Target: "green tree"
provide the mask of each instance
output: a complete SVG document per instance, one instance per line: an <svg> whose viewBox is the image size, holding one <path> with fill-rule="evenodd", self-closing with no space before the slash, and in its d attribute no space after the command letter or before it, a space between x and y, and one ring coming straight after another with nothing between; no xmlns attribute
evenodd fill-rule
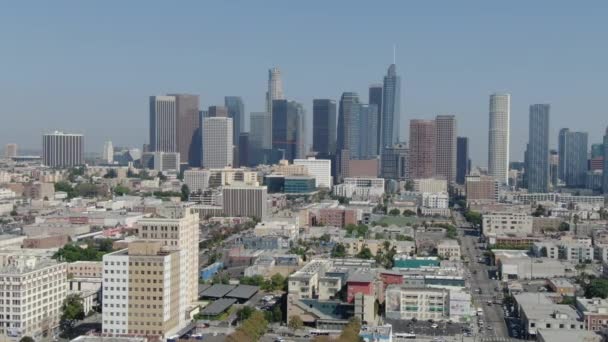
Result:
<svg viewBox="0 0 608 342"><path fill-rule="evenodd" d="M561 222L559 226L559 231L568 231L570 230L570 226L569 223L565 222Z"/></svg>
<svg viewBox="0 0 608 342"><path fill-rule="evenodd" d="M181 200L183 201L187 201L189 197L190 193L190 191L189 187L185 184L183 184L181 188Z"/></svg>
<svg viewBox="0 0 608 342"><path fill-rule="evenodd" d="M35 342L35 341L32 337L28 336L24 336L18 341L21 342Z"/></svg>
<svg viewBox="0 0 608 342"><path fill-rule="evenodd" d="M345 247L342 243L338 243L332 248L331 255L334 258L344 258L346 255L346 251Z"/></svg>
<svg viewBox="0 0 608 342"><path fill-rule="evenodd" d="M414 189L414 182L410 180L408 180L405 185L405 190L408 191L413 191Z"/></svg>
<svg viewBox="0 0 608 342"><path fill-rule="evenodd" d="M272 276L270 280L272 285L272 289L275 290L283 290L286 286L286 279L282 274L278 273L277 273Z"/></svg>
<svg viewBox="0 0 608 342"><path fill-rule="evenodd" d="M413 237L405 235L399 234L396 236L396 240L399 241L414 241Z"/></svg>
<svg viewBox="0 0 608 342"><path fill-rule="evenodd" d="M402 214L402 215L407 217L416 216L416 212L413 211L408 209L405 209Z"/></svg>
<svg viewBox="0 0 608 342"><path fill-rule="evenodd" d="M68 196L68 198L72 198L75 197L75 192L73 187L69 182L63 181L61 181L54 184L55 191L57 192L61 191L62 192L66 192Z"/></svg>
<svg viewBox="0 0 608 342"><path fill-rule="evenodd" d="M373 256L371 250L367 247L365 247L361 249L361 251L357 254L357 258L364 259L371 259Z"/></svg>
<svg viewBox="0 0 608 342"><path fill-rule="evenodd" d="M292 331L296 331L302 328L304 324L302 319L298 315L294 315L296 316L293 316L289 319L288 326Z"/></svg>
<svg viewBox="0 0 608 342"><path fill-rule="evenodd" d="M239 321L243 321L248 319L249 318L250 318L254 311L253 307L247 306L242 307L237 313L237 318Z"/></svg>
<svg viewBox="0 0 608 342"><path fill-rule="evenodd" d="M396 216L400 215L400 210L396 208L391 209L388 213L388 214L392 216Z"/></svg>
<svg viewBox="0 0 608 342"><path fill-rule="evenodd" d="M130 193L130 189L128 187L120 185L118 185L114 188L113 192L118 196L128 195Z"/></svg>
<svg viewBox="0 0 608 342"><path fill-rule="evenodd" d="M66 297L63 303L61 309L60 325L64 331L70 331L75 325L76 321L81 320L85 317L84 308L82 298L77 294L71 294Z"/></svg>
<svg viewBox="0 0 608 342"><path fill-rule="evenodd" d="M604 299L608 297L608 279L593 278L585 288L585 297L590 298L599 297Z"/></svg>
<svg viewBox="0 0 608 342"><path fill-rule="evenodd" d="M104 178L108 179L113 178L117 178L117 173L115 169L111 168L112 169L109 169L103 177Z"/></svg>

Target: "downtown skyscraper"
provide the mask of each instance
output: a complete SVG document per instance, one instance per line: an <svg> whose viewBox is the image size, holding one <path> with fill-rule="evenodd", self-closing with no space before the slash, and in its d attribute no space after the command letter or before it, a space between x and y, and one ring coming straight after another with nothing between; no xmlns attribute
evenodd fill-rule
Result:
<svg viewBox="0 0 608 342"><path fill-rule="evenodd" d="M452 183L456 180L457 144L457 123L454 115L438 115L435 120L436 132L436 156L435 160L436 166L436 176L447 180L448 184Z"/></svg>
<svg viewBox="0 0 608 342"><path fill-rule="evenodd" d="M84 136L81 134L74 134L55 131L55 132L43 135L42 150L42 163L46 166L58 168L65 168L77 166L84 164Z"/></svg>
<svg viewBox="0 0 608 342"><path fill-rule="evenodd" d="M369 90L368 101L369 105L375 105L378 111L377 122L376 126L378 131L376 132L377 138L377 150L378 148L377 154L380 155L381 153L383 143L382 140L382 114L383 108L382 104L383 96L383 84L373 84L369 86Z"/></svg>
<svg viewBox="0 0 608 342"><path fill-rule="evenodd" d="M411 179L431 178L435 176L436 172L436 136L437 132L435 120L426 120L412 119L410 122L410 131L409 144L410 148L409 153L409 168Z"/></svg>
<svg viewBox="0 0 608 342"><path fill-rule="evenodd" d="M339 183L344 178L349 176L349 167L351 155L356 152L350 151L356 146L353 139L358 139L356 135L359 132L352 132L353 128L358 129L358 125L354 125L354 121L358 115L356 113L359 109L359 101L358 94L354 92L344 92L341 97L339 107L337 131L337 142L336 146L337 150L336 157L336 176Z"/></svg>
<svg viewBox="0 0 608 342"><path fill-rule="evenodd" d="M534 104L530 106L529 119L529 139L527 153L527 169L528 193L545 193L549 191L549 128L550 108L550 104Z"/></svg>
<svg viewBox="0 0 608 342"><path fill-rule="evenodd" d="M396 71L396 64L391 64L388 69L387 75L384 77L381 118L381 122L382 148L386 147L390 147L399 142L400 118L401 114L400 107L400 102L401 80Z"/></svg>
<svg viewBox="0 0 608 342"><path fill-rule="evenodd" d="M603 190L604 194L608 194L608 126L605 131L605 135L603 137L603 145L604 149L603 162Z"/></svg>
<svg viewBox="0 0 608 342"><path fill-rule="evenodd" d="M272 144L272 149L282 153L283 158L291 162L296 158L300 158L304 156L304 138L305 134L304 119L305 112L303 106L295 101L281 100L274 100L272 106Z"/></svg>
<svg viewBox="0 0 608 342"><path fill-rule="evenodd" d="M588 134L585 132L573 132L566 129L561 131L563 131L563 139L564 143L563 148L563 180L568 187L584 187L586 184L586 178L588 167Z"/></svg>
<svg viewBox="0 0 608 342"><path fill-rule="evenodd" d="M565 164L566 160L565 151L565 145L566 135L569 131L569 128L563 128L559 130L558 141L558 178L563 181L565 181Z"/></svg>
<svg viewBox="0 0 608 342"><path fill-rule="evenodd" d="M465 184L465 177L469 174L470 170L469 147L469 137L457 137L457 163L456 180L457 184Z"/></svg>
<svg viewBox="0 0 608 342"><path fill-rule="evenodd" d="M272 108L274 100L283 100L284 98L282 78L280 69L277 66L268 70L268 86L266 94L266 112L272 114L274 109Z"/></svg>
<svg viewBox="0 0 608 342"><path fill-rule="evenodd" d="M233 119L233 145L238 146L240 133L244 132L244 104L242 98L239 96L224 96L224 104L227 110L228 117Z"/></svg>
<svg viewBox="0 0 608 342"><path fill-rule="evenodd" d="M490 96L489 111L489 131L488 154L488 174L493 177L502 184L508 184L509 158L510 113L510 94L503 94L495 93Z"/></svg>
<svg viewBox="0 0 608 342"><path fill-rule="evenodd" d="M325 158L335 155L336 151L336 103L334 100L326 99L313 99L313 151L317 152L320 157Z"/></svg>
<svg viewBox="0 0 608 342"><path fill-rule="evenodd" d="M200 166L201 162L201 135L199 111L199 99L198 95L179 94L171 94L164 96L150 96L150 102L149 129L149 140L151 151L158 152L176 152L180 153L180 160L192 166Z"/></svg>

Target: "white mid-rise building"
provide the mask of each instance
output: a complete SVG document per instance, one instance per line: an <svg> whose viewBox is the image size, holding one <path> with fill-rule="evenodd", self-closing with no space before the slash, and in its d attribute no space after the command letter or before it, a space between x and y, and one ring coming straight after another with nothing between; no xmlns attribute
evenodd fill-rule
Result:
<svg viewBox="0 0 608 342"><path fill-rule="evenodd" d="M184 182L189 188L190 192L201 192L209 187L209 181L212 173L208 170L196 169L192 169L184 171Z"/></svg>
<svg viewBox="0 0 608 342"><path fill-rule="evenodd" d="M179 172L180 168L180 153L176 152L155 152L153 157L154 163L154 170L163 172L168 171L172 171Z"/></svg>
<svg viewBox="0 0 608 342"><path fill-rule="evenodd" d="M425 178L423 179L414 179L414 191L424 193L440 193L444 192L447 193L447 182L445 179Z"/></svg>
<svg viewBox="0 0 608 342"><path fill-rule="evenodd" d="M437 255L443 259L452 260L460 260L461 256L461 252L459 242L456 240L451 239L443 240L437 244Z"/></svg>
<svg viewBox="0 0 608 342"><path fill-rule="evenodd" d="M414 318L422 320L429 320L427 319L439 320L444 319L449 317L449 290L438 288L422 288L397 285L389 285L385 291L385 297L386 317L391 319L406 320Z"/></svg>
<svg viewBox="0 0 608 342"><path fill-rule="evenodd" d="M423 207L435 209L447 209L449 206L449 197L447 193L422 193L422 202L421 204Z"/></svg>
<svg viewBox="0 0 608 342"><path fill-rule="evenodd" d="M512 235L521 236L531 234L533 227L533 221L532 216L526 213L499 212L499 213L483 214L483 234L487 236L499 236Z"/></svg>
<svg viewBox="0 0 608 342"><path fill-rule="evenodd" d="M316 183L316 187L320 188L322 187L331 189L332 185L331 168L331 160L327 159L317 159L312 157L305 159L294 159L293 164L298 165L306 166L308 170L308 174L315 177Z"/></svg>
<svg viewBox="0 0 608 342"><path fill-rule="evenodd" d="M4 290L2 298L2 314L0 314L0 338L4 341L18 341L25 336L29 336L37 340L42 339L43 334L51 333L59 324L61 313L61 307L67 295L68 284L67 279L67 263L58 263L54 260L42 259L32 256L25 256L14 256L9 265L0 268L0 289Z"/></svg>
<svg viewBox="0 0 608 342"><path fill-rule="evenodd" d="M340 196L350 198L354 200L369 200L374 201L380 199L385 194L384 179L382 178L345 178L343 183L338 185L333 188L333 192L336 196Z"/></svg>
<svg viewBox="0 0 608 342"><path fill-rule="evenodd" d="M205 117L202 123L203 139L203 166L206 168L222 168L233 165L233 155L234 151L233 146L233 122L231 118L223 117Z"/></svg>

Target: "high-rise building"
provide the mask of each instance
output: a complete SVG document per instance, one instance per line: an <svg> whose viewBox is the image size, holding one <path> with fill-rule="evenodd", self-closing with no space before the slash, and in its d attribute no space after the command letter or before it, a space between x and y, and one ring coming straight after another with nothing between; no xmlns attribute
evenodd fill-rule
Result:
<svg viewBox="0 0 608 342"><path fill-rule="evenodd" d="M170 250L180 250L180 269L184 270L181 277L186 285L186 290L182 292L187 305L198 301L198 259L199 225L199 216L191 208L183 206L178 205L166 208L166 212L162 212L155 217L140 219L137 223L137 234L140 239L161 241L163 246Z"/></svg>
<svg viewBox="0 0 608 342"><path fill-rule="evenodd" d="M550 108L550 104L532 104L529 109L529 136L527 162L527 187L529 193L545 193L549 191L549 128Z"/></svg>
<svg viewBox="0 0 608 342"><path fill-rule="evenodd" d="M203 166L206 168L221 168L233 165L233 155L234 151L232 143L233 141L233 122L231 118L223 117L208 117L203 119L202 127L203 131Z"/></svg>
<svg viewBox="0 0 608 342"><path fill-rule="evenodd" d="M272 106L273 110L272 117L272 148L283 153L283 158L292 162L294 158L298 158L304 155L304 139L305 135L304 124L304 109L302 105L294 101L282 100L274 100Z"/></svg>
<svg viewBox="0 0 608 342"><path fill-rule="evenodd" d="M245 166L249 166L249 133L247 132L242 132L239 134L238 149L238 166L241 167Z"/></svg>
<svg viewBox="0 0 608 342"><path fill-rule="evenodd" d="M387 75L384 77L383 88L382 111L382 116L381 120L382 126L382 148L392 146L399 142L400 120L401 113L400 108L400 98L401 80L396 71L396 64L391 64L388 69Z"/></svg>
<svg viewBox="0 0 608 342"><path fill-rule="evenodd" d="M554 150L550 150L549 162L550 176L551 185L552 185L554 189L558 186L558 182L559 158L558 151Z"/></svg>
<svg viewBox="0 0 608 342"><path fill-rule="evenodd" d="M184 320L181 316L186 314L186 308L181 301L184 296L185 285L182 281L181 273L186 273L181 268L180 251L162 249L161 243L157 241L142 241L130 242L128 248L104 255L103 259L104 281L102 323L102 336L108 337L119 336L143 336L160 340L164 340L182 328Z"/></svg>
<svg viewBox="0 0 608 342"><path fill-rule="evenodd" d="M313 99L313 151L317 152L320 156L325 157L334 156L336 152L336 103L334 100L326 99Z"/></svg>
<svg viewBox="0 0 608 342"><path fill-rule="evenodd" d="M569 128L563 128L559 130L558 141L558 159L559 157L558 166L558 178L563 181L565 181L565 167L566 164L565 147L566 134L569 132Z"/></svg>
<svg viewBox="0 0 608 342"><path fill-rule="evenodd" d="M111 141L106 141L103 148L102 155L102 159L104 163L108 164L112 164L113 162L114 153L113 146Z"/></svg>
<svg viewBox="0 0 608 342"><path fill-rule="evenodd" d="M603 144L601 143L591 144L591 159L598 158L603 158Z"/></svg>
<svg viewBox="0 0 608 342"><path fill-rule="evenodd" d="M223 212L226 216L233 217L257 217L259 220L265 218L267 213L267 186L234 185L222 187ZM273 105L273 108L276 104L276 101Z"/></svg>
<svg viewBox="0 0 608 342"><path fill-rule="evenodd" d="M465 177L465 190L468 203L469 202L474 201L489 202L493 202L498 201L499 192L498 189L498 183L500 182L493 177L489 176L471 175Z"/></svg>
<svg viewBox="0 0 608 342"><path fill-rule="evenodd" d="M209 187L211 174L211 170L201 169L190 169L184 171L184 182L192 193L205 191Z"/></svg>
<svg viewBox="0 0 608 342"><path fill-rule="evenodd" d="M588 168L588 134L585 132L576 132L566 131L564 137L564 181L568 187L584 187L586 184L586 176Z"/></svg>
<svg viewBox="0 0 608 342"><path fill-rule="evenodd" d="M239 96L225 96L224 100L227 111L228 117L233 118L233 145L239 146L239 140L240 135L244 130L244 104L242 98Z"/></svg>
<svg viewBox="0 0 608 342"><path fill-rule="evenodd" d="M465 177L469 174L470 170L469 161L469 137L457 137L457 160L456 165L457 163L456 182L459 184L465 184Z"/></svg>
<svg viewBox="0 0 608 342"><path fill-rule="evenodd" d="M374 105L360 104L359 108L358 129L359 134L358 139L358 159L372 159L377 158L378 154L377 137L378 108Z"/></svg>
<svg viewBox="0 0 608 342"><path fill-rule="evenodd" d="M74 134L55 131L54 133L44 134L43 137L42 161L44 165L51 167L57 167L62 168L78 166L84 164L84 138L82 134Z"/></svg>
<svg viewBox="0 0 608 342"><path fill-rule="evenodd" d="M608 194L608 128L607 126L603 140L603 145L604 149L603 162L604 162L603 167L603 190L604 194Z"/></svg>
<svg viewBox="0 0 608 342"><path fill-rule="evenodd" d="M316 188L327 188L331 189L332 185L331 168L331 160L327 159L317 159L313 157L310 157L306 159L294 159L293 165L298 165L307 167L308 175L315 177Z"/></svg>
<svg viewBox="0 0 608 342"><path fill-rule="evenodd" d="M273 100L284 100L283 87L281 73L280 68L276 67L273 68L269 69L268 76L268 89L266 95L266 112L273 114Z"/></svg>
<svg viewBox="0 0 608 342"><path fill-rule="evenodd" d="M177 152L176 100L175 96L151 96L150 99L149 138L150 148L150 152L158 151L159 152Z"/></svg>
<svg viewBox="0 0 608 342"><path fill-rule="evenodd" d="M381 171L380 169L381 178L401 181L410 180L409 165L409 150L405 143L399 143L387 148L383 148L381 156Z"/></svg>
<svg viewBox="0 0 608 342"><path fill-rule="evenodd" d="M5 145L5 157L9 159L17 156L18 154L18 145L14 143L10 143Z"/></svg>
<svg viewBox="0 0 608 342"><path fill-rule="evenodd" d="M177 152L152 152L146 154L152 154L152 166L155 171L159 171L164 172L166 171L179 172L181 164L180 158L180 154ZM150 161L143 165L145 167L150 165Z"/></svg>
<svg viewBox="0 0 608 342"><path fill-rule="evenodd" d="M383 96L383 84L372 84L369 88L369 94L368 101L369 105L375 105L378 111L377 121L376 126L377 129L376 133L377 141L377 149L376 154L379 155L381 154L382 140L382 114L383 108L382 104Z"/></svg>
<svg viewBox="0 0 608 342"><path fill-rule="evenodd" d="M185 165L187 163L193 166L200 166L200 130L199 107L199 99L198 95L181 94L169 94L165 96L150 96L150 130L149 135L151 151L160 152L175 152L180 153L180 158Z"/></svg>
<svg viewBox="0 0 608 342"><path fill-rule="evenodd" d="M510 94L493 94L490 96L489 115L489 132L488 155L488 174L496 179L502 184L507 184L508 180L509 150L510 118Z"/></svg>
<svg viewBox="0 0 608 342"><path fill-rule="evenodd" d="M222 106L209 106L205 116L203 117L229 117L228 110L226 107Z"/></svg>
<svg viewBox="0 0 608 342"><path fill-rule="evenodd" d="M447 180L448 184L453 183L456 179L457 139L457 125L455 115L438 115L435 120L436 132L436 156L435 161L436 169L435 174L439 177Z"/></svg>
<svg viewBox="0 0 608 342"><path fill-rule="evenodd" d="M410 121L410 141L409 162L410 176L412 179L423 178L431 178L435 176L436 170L436 125L434 120L424 120L414 119Z"/></svg>
<svg viewBox="0 0 608 342"><path fill-rule="evenodd" d="M336 147L337 151L336 156L336 174L338 183L349 174L349 163L352 155L356 155L358 147L352 152L353 147L358 145L357 141L358 139L357 132L351 132L354 127L358 129L358 125L354 125L353 122L358 118L359 102L357 93L351 92L344 92L341 97L339 107L337 134L337 140ZM355 140L353 143L353 136Z"/></svg>
<svg viewBox="0 0 608 342"><path fill-rule="evenodd" d="M249 149L250 150L249 155L250 155L249 162L251 166L254 166L263 163L267 163L264 156L268 154L267 152L271 150L272 146L271 115L265 112L252 112L250 115Z"/></svg>

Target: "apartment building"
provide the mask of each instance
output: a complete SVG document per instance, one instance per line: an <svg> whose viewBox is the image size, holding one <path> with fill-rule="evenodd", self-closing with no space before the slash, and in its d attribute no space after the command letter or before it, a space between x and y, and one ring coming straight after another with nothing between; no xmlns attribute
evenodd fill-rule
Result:
<svg viewBox="0 0 608 342"><path fill-rule="evenodd" d="M561 242L559 246L559 253L560 259L566 260L579 263L582 263L588 260L590 261L594 260L594 248L588 245L574 242L565 243Z"/></svg>
<svg viewBox="0 0 608 342"><path fill-rule="evenodd" d="M331 262L327 260L313 260L296 272L290 275L288 279L288 289L289 294L294 296L299 299L309 299L316 298L319 293L318 287L319 285L319 279L324 276L326 271L331 267Z"/></svg>
<svg viewBox="0 0 608 342"><path fill-rule="evenodd" d="M399 319L408 320L414 318L422 320L426 320L430 319L437 320L445 319L449 317L449 291L445 289L435 288L415 287L411 287L400 285L389 285L385 291L385 303L386 317L392 319Z"/></svg>
<svg viewBox="0 0 608 342"><path fill-rule="evenodd" d="M457 240L449 239L445 239L437 244L437 255L442 258L448 260L460 260L461 254L460 246Z"/></svg>
<svg viewBox="0 0 608 342"><path fill-rule="evenodd" d="M43 334L51 333L59 324L62 304L67 295L67 264L51 260L28 256L16 256L11 259L10 264L0 268L0 289L3 289L3 295L0 300L0 328L0 339L7 341L18 341L25 336L30 336L37 340L42 338Z"/></svg>
<svg viewBox="0 0 608 342"><path fill-rule="evenodd" d="M422 193L426 192L429 193L436 193L447 192L448 188L447 187L447 182L445 179L425 178L420 178L418 179L414 179L414 191Z"/></svg>
<svg viewBox="0 0 608 342"><path fill-rule="evenodd" d="M182 275L180 250L166 249L160 241L134 241L129 244L129 248L105 255L103 259L104 269L103 294L102 335L114 337L125 336L140 336L155 337L163 339L185 326L186 308L181 298L188 298L187 285Z"/></svg>
<svg viewBox="0 0 608 342"><path fill-rule="evenodd" d="M533 230L533 223L532 216L526 213L504 212L496 212L483 215L483 234L487 236L519 235L518 236L531 234Z"/></svg>

